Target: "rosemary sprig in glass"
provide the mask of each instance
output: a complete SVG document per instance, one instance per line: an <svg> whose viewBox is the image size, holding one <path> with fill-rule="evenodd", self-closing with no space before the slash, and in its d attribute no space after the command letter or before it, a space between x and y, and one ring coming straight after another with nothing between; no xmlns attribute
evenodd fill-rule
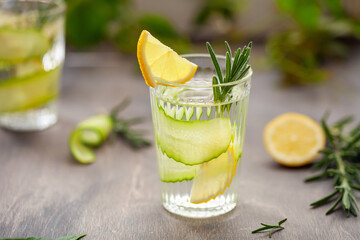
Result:
<svg viewBox="0 0 360 240"><path fill-rule="evenodd" d="M273 232L275 231L279 231L284 229L283 225L282 227L281 225L288 220L287 219L287 218L284 219L278 222L278 225L270 225L262 223L260 223L263 227L257 229L252 231L252 233L256 233L261 231L270 230L269 233L269 238L271 238Z"/></svg>
<svg viewBox="0 0 360 240"><path fill-rule="evenodd" d="M333 213L340 204L348 217L349 215L357 216L357 211L360 211L360 209L353 191L360 191L360 123L350 131L346 132L344 131L345 127L354 119L351 117L346 117L330 127L326 124L325 120L322 120L322 126L327 138L327 147L321 151L323 156L319 161L314 164L313 169L316 170L321 171L321 173L306 179L305 182L309 182L325 178L332 178L333 180L334 191L327 196L315 202L311 203L311 206L316 207L335 201L328 211L327 210L326 215Z"/></svg>
<svg viewBox="0 0 360 240"><path fill-rule="evenodd" d="M252 45L251 41L241 52L241 48L238 48L234 55L234 59L232 56L232 52L229 44L225 40L225 45L227 49L226 56L226 64L225 75L224 77L220 67L216 55L209 42L206 43L207 47L213 63L216 72L216 76L213 76L212 83L214 85L222 84L236 81L240 79L246 75L250 68L249 62L250 58L250 53ZM229 85L231 86L213 87L214 103L221 103L227 100L227 97L230 96L231 91L234 85ZM226 108L229 109L232 104L221 105L221 117Z"/></svg>

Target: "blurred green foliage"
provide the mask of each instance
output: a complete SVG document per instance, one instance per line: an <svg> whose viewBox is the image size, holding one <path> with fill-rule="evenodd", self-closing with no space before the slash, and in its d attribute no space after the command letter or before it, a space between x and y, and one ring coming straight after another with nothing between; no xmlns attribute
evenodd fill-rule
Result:
<svg viewBox="0 0 360 240"><path fill-rule="evenodd" d="M187 38L181 35L171 23L168 19L163 16L150 13L140 14L135 11L131 0L66 0L67 4L67 21L66 30L67 40L70 45L75 48L80 49L88 48L96 45L103 41L110 41L122 51L127 52L135 52L138 37L143 29L147 29L149 31L162 41L174 47L177 51L182 52L186 51L189 46Z"/></svg>
<svg viewBox="0 0 360 240"><path fill-rule="evenodd" d="M167 18L161 15L152 13L140 13L136 11L132 0L65 0L68 6L66 31L68 43L75 48L80 49L92 47L104 41L112 42L121 52L135 52L138 38L141 31L145 28L167 45L171 46L179 53L188 52L190 46L189 37L193 40L210 40L217 37L233 39L242 35L236 35L236 18L246 2L245 0L200 0L199 9L194 13L193 23L190 27L190 36L182 35ZM343 0L275 0L283 21L289 28L285 31L278 32L267 39L267 50L270 61L284 74L284 79L289 83L309 83L322 81L326 76L326 72L323 68L324 62L331 58L342 58L348 56L349 50L346 44L349 40L360 37L360 20L353 19L344 9Z"/></svg>
<svg viewBox="0 0 360 240"><path fill-rule="evenodd" d="M218 15L227 20L231 21L235 21L236 16L238 12L241 8L242 4L243 1L235 0L203 0L203 2L202 6L195 15L194 19L194 23L197 25L203 25L208 22L211 17L215 15Z"/></svg>
<svg viewBox="0 0 360 240"><path fill-rule="evenodd" d="M68 42L75 48L86 48L95 45L108 38L108 27L110 22L115 21L123 8L129 8L129 0L66 0L67 4L67 16L66 34Z"/></svg>
<svg viewBox="0 0 360 240"><path fill-rule="evenodd" d="M174 48L178 52L182 53L187 51L190 45L188 40L184 37L179 34L174 27L167 19L161 16L149 13L138 16L134 17L131 17L136 19L124 21L122 26L119 29L115 36L114 41L115 45L122 51L127 52L136 52L137 40L142 30L145 29L158 38L164 43Z"/></svg>
<svg viewBox="0 0 360 240"><path fill-rule="evenodd" d="M360 23L346 14L342 5L341 0L277 0L277 4L280 11L287 14L294 24L292 29L284 32L278 33L269 38L267 45L267 49L271 60L284 74L285 81L289 83L305 83L318 82L324 79L326 75L324 70L320 69L321 63L330 57L346 57L349 51L344 41L350 38L360 37Z"/></svg>
<svg viewBox="0 0 360 240"><path fill-rule="evenodd" d="M223 39L224 36L228 36L233 35L237 31L236 24L236 19L244 4L245 0L202 0L200 5L193 17L191 28L191 39L195 41L207 41L211 40L215 38L219 38ZM203 36L204 32L206 34Z"/></svg>

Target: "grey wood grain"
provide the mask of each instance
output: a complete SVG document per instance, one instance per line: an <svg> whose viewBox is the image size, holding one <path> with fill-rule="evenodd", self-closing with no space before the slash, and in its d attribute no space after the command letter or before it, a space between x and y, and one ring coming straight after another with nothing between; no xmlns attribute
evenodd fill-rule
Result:
<svg viewBox="0 0 360 240"><path fill-rule="evenodd" d="M148 89L139 75L134 74L136 67L135 60L124 57L99 58L102 62L101 67L73 67L68 63L64 69L59 122L48 130L36 133L14 133L0 129L0 237L19 237L34 236L52 238L73 234L88 233L87 239L267 239L267 233L251 234L251 230L258 228L261 221L272 223L286 217L285 230L274 234L273 239L360 239L359 218L347 218L340 210L329 216L324 216L326 208L311 209L308 205L331 191L331 182L304 184L303 179L310 175L309 168L291 169L279 166L266 154L262 142L262 132L266 123L279 114L289 111L304 113L319 120L327 108L332 110L331 120L353 113L360 121L359 97L360 83L359 78L360 52L349 61L332 67L336 79L323 84L310 87L282 88L277 84L279 76L275 71L258 69L255 63L248 118L246 140L240 176L238 205L235 210L223 216L202 220L187 219L170 214L162 208L161 203L155 149L151 147L134 152L121 140L109 143L96 150L97 158L96 163L85 166L78 164L71 158L68 148L68 136L76 123L93 114L105 112L126 96L133 98L132 106L125 112L127 117L144 116L147 122L140 127L149 131L147 137L153 140ZM67 63L76 62L72 54Z"/></svg>

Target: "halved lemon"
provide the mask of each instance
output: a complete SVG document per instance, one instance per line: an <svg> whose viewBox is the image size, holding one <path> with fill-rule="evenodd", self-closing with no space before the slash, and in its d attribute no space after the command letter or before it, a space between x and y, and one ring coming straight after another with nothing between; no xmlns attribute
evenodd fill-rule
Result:
<svg viewBox="0 0 360 240"><path fill-rule="evenodd" d="M147 30L143 30L139 38L137 46L137 56L140 67L146 83L151 87L155 87L155 84L158 82L166 85L166 82L173 83L178 83L183 84L190 80L194 75L197 69L197 65L178 55L177 53L167 46L163 44L157 39L151 35Z"/></svg>
<svg viewBox="0 0 360 240"><path fill-rule="evenodd" d="M304 115L296 113L286 113L277 117L268 123L264 131L263 138L266 150L274 160L283 165L291 167L296 167L308 164L315 160L318 155L319 150L324 148L326 139L323 131L320 125L312 119Z"/></svg>

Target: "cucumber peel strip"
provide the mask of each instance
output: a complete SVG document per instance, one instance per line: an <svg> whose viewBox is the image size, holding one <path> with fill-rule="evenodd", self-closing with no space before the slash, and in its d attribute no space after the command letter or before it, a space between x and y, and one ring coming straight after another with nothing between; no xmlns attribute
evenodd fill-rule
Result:
<svg viewBox="0 0 360 240"><path fill-rule="evenodd" d="M91 163L95 161L95 155L92 147L96 147L101 145L107 138L113 129L114 123L113 119L108 115L95 115L81 122L77 127L71 134L69 143L70 145L70 150L75 159L79 162L85 164Z"/></svg>
<svg viewBox="0 0 360 240"><path fill-rule="evenodd" d="M157 147L156 150L158 158L158 163L160 179L163 182L169 183L173 183L185 181L189 181L193 179L196 173L199 166L195 165L196 166L189 166L176 161L170 158Z"/></svg>
<svg viewBox="0 0 360 240"><path fill-rule="evenodd" d="M69 144L70 150L74 158L79 162L83 164L87 164L91 163L95 161L95 155L93 150L89 147L82 143L81 138L82 130L76 129L70 134Z"/></svg>
<svg viewBox="0 0 360 240"><path fill-rule="evenodd" d="M232 139L231 126L230 118L216 118L211 120L201 121L185 121L177 120L168 116L162 108L158 108L158 120L161 127L156 131L156 140L161 149L161 151L171 158L186 165L196 165L204 163L216 158L228 150L230 144ZM212 131L216 134L211 134Z"/></svg>

